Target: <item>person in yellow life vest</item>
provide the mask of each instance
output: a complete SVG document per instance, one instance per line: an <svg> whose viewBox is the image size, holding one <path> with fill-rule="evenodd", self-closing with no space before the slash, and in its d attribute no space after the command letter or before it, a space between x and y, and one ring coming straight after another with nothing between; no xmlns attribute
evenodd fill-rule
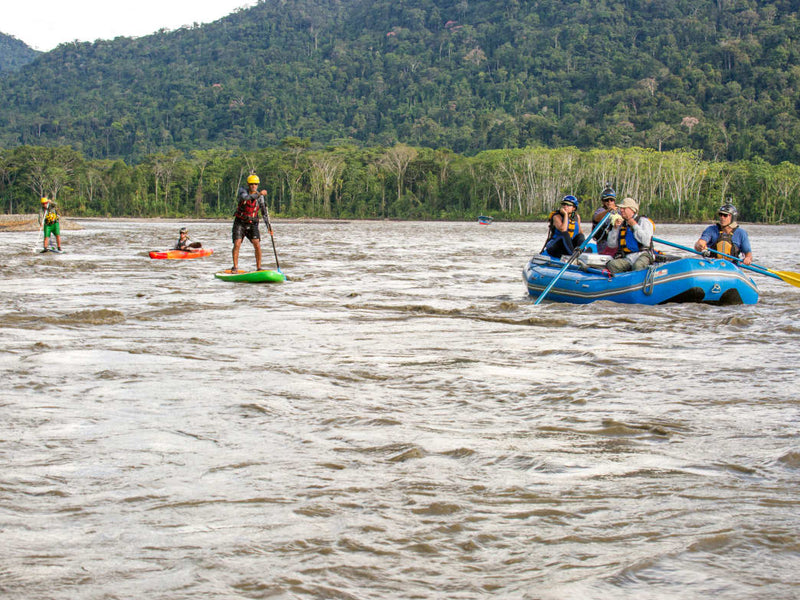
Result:
<svg viewBox="0 0 800 600"><path fill-rule="evenodd" d="M256 270L261 271L262 253L260 242L259 221L259 210L262 215L266 215L265 199L267 194L266 190L257 191L260 180L257 175L251 174L247 179L247 189L239 188L237 208L234 217L232 232L233 249L232 253L233 265L230 271L238 273L238 261L241 244L246 236L254 246L256 262Z"/></svg>
<svg viewBox="0 0 800 600"><path fill-rule="evenodd" d="M752 250L747 232L737 224L738 211L733 204L727 203L721 206L718 211L718 222L706 228L701 235L700 239L695 243L695 249L705 255L713 256L715 250L736 257L742 257L742 262L746 265L752 264Z"/></svg>
<svg viewBox="0 0 800 600"><path fill-rule="evenodd" d="M554 258L560 259L562 255L572 255L576 247L584 243L585 238L581 231L581 222L578 212L579 200L573 195L563 196L559 210L551 212L548 219L549 223L548 237L542 250Z"/></svg>
<svg viewBox="0 0 800 600"><path fill-rule="evenodd" d="M607 247L615 250L615 258L606 263L606 268L612 273L616 273L644 269L654 262L653 238L655 226L652 220L647 217L638 214L639 204L634 198L626 197L617 207L618 214L614 215L610 218L613 223L607 238Z"/></svg>
<svg viewBox="0 0 800 600"><path fill-rule="evenodd" d="M51 235L55 235L57 247L57 251L61 252L60 225L60 217L56 203L43 196L41 202L43 213L41 216L43 223L43 252L47 252Z"/></svg>

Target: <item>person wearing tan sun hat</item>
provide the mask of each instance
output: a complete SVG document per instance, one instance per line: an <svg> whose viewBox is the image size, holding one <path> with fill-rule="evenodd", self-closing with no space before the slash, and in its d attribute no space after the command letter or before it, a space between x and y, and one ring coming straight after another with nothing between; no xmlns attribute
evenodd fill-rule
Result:
<svg viewBox="0 0 800 600"><path fill-rule="evenodd" d="M738 211L734 205L729 202L722 205L718 211L718 222L706 228L701 235L700 239L695 243L695 250L714 257L714 250L736 257L742 256L742 262L746 265L751 265L753 256L748 234L744 229L740 228L737 221Z"/></svg>
<svg viewBox="0 0 800 600"><path fill-rule="evenodd" d="M617 214L611 216L612 225L607 238L607 247L615 251L615 258L606 263L606 268L613 273L644 269L654 262L653 238L655 226L652 220L645 216L639 214L639 202L633 198L627 196L621 203L617 204Z"/></svg>

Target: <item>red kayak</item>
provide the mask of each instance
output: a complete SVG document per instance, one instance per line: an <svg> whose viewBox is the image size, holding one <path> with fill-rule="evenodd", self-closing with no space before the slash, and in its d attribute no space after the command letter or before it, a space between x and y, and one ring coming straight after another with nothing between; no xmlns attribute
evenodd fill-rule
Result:
<svg viewBox="0 0 800 600"><path fill-rule="evenodd" d="M215 251L212 249L203 249L195 249L191 251L176 250L158 251L151 251L149 255L151 259L195 259L210 256Z"/></svg>

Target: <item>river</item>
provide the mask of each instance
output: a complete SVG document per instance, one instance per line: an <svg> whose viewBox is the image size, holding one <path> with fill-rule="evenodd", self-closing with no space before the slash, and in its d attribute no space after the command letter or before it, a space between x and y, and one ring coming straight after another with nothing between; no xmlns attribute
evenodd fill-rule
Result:
<svg viewBox="0 0 800 600"><path fill-rule="evenodd" d="M286 284L233 284L214 279L213 272L230 267L230 223L84 220L80 230L64 232L64 255L34 253L35 232L0 232L0 373L4 382L0 411L0 597L24 599L164 599L271 598L275 599L498 598L540 599L799 598L800 516L799 288L756 274L761 296L757 305L731 307L532 304L521 278L522 266L543 243L544 224L401 222L275 222L275 242ZM800 271L800 227L748 226L756 262L775 269ZM195 261L154 261L146 252L171 246L183 224L215 255ZM691 246L702 226L663 225L658 237ZM254 268L252 247L245 241L239 266ZM264 239L264 266L275 265L269 236Z"/></svg>

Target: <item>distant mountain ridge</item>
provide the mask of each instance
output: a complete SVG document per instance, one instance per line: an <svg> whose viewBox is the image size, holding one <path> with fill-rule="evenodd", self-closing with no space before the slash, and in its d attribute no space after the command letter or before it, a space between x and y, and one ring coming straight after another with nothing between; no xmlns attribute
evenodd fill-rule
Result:
<svg viewBox="0 0 800 600"><path fill-rule="evenodd" d="M389 146L397 142L472 153L487 149L531 145L593 147L637 145L657 149L694 148L710 159L800 160L800 28L795 1L638 0L404 0L267 0L212 23L133 39L64 44L0 80L0 146L70 144L90 157L135 159L171 148L188 150L215 147L250 149L273 145L292 135L318 142Z"/></svg>
<svg viewBox="0 0 800 600"><path fill-rule="evenodd" d="M27 46L27 45L13 36L2 33L0 33L0 75L10 72L16 71L33 61L41 53Z"/></svg>

